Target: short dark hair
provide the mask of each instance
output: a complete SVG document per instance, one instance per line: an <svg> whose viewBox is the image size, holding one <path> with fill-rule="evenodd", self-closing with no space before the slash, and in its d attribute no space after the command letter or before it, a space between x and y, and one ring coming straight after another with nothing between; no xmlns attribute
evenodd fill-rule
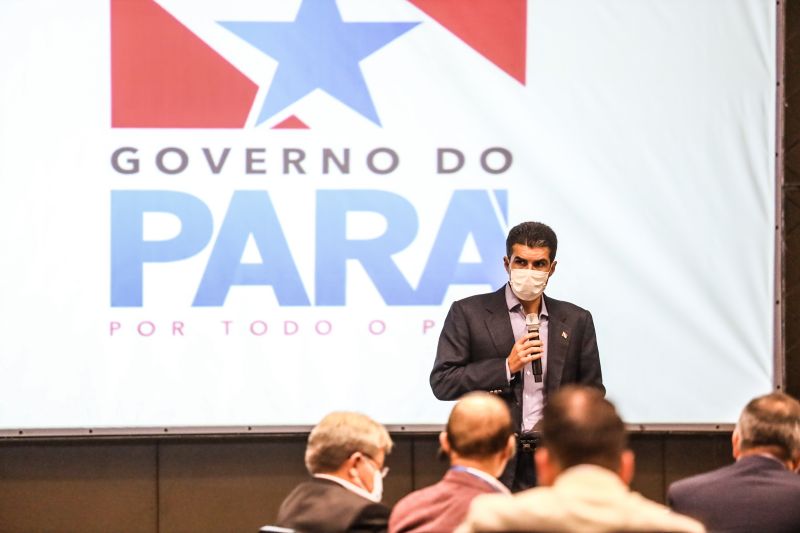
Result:
<svg viewBox="0 0 800 533"><path fill-rule="evenodd" d="M555 260L557 249L557 238L555 233L548 225L538 222L527 221L519 224L513 227L509 232L506 241L506 256L510 259L512 255L512 249L514 244L521 244L532 248L541 247L548 247L551 261Z"/></svg>
<svg viewBox="0 0 800 533"><path fill-rule="evenodd" d="M550 397L544 409L541 427L544 446L562 470L581 464L590 464L600 466L616 472L619 468L622 454L627 447L627 433L623 422L612 403L606 399L599 389L577 385L570 385L561 389Z"/></svg>
<svg viewBox="0 0 800 533"><path fill-rule="evenodd" d="M800 402L786 394L777 392L752 399L744 409L738 421L737 428L740 439L740 449L743 451L754 448L766 448L774 455L783 461L797 459L800 455Z"/></svg>
<svg viewBox="0 0 800 533"><path fill-rule="evenodd" d="M454 407L447 422L446 431L447 441L452 451L465 458L485 458L501 452L508 446L509 438L513 433L513 428L508 406L495 396L485 392L471 392L464 396Z"/></svg>

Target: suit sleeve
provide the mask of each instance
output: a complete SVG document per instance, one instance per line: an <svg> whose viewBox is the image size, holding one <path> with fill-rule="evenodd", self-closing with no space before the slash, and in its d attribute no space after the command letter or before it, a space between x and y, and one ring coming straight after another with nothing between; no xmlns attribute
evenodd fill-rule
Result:
<svg viewBox="0 0 800 533"><path fill-rule="evenodd" d="M579 383L597 388L605 393L605 388L602 382L602 375L596 336L593 320L590 312L586 311L583 331L581 342L579 360Z"/></svg>
<svg viewBox="0 0 800 533"><path fill-rule="evenodd" d="M437 399L444 400L456 400L465 393L477 390L508 392L509 384L506 373L506 358L504 353L500 358L491 345L491 341L488 331L473 331L484 324L469 321L462 302L454 302L451 307L445 320L439 340L435 361L430 377L431 388Z"/></svg>
<svg viewBox="0 0 800 533"><path fill-rule="evenodd" d="M667 504L671 509L676 510L676 506L674 492L673 487L674 486L670 485L667 492Z"/></svg>
<svg viewBox="0 0 800 533"><path fill-rule="evenodd" d="M681 486L684 485L686 480L680 480L669 485L666 498L667 504L673 511L681 513L688 514L686 507L682 504L689 499L682 497L685 491L682 491Z"/></svg>

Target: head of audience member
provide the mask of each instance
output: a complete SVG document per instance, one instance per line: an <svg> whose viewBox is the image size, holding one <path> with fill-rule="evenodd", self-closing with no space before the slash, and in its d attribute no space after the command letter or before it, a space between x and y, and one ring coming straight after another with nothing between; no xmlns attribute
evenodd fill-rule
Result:
<svg viewBox="0 0 800 533"><path fill-rule="evenodd" d="M551 486L560 474L570 468L580 465L592 465L601 467L616 473L627 485L632 481L634 470L634 454L627 447L627 433L623 422L612 403L596 388L574 385L562 388L550 397L544 409L541 423L542 445L536 452L535 460L539 485Z"/></svg>
<svg viewBox="0 0 800 533"><path fill-rule="evenodd" d="M762 454L767 454L781 461L791 470L798 471L800 467L800 402L788 395L778 392L755 398L748 403L742 412L732 436L733 455L737 459L744 456Z"/></svg>
<svg viewBox="0 0 800 533"><path fill-rule="evenodd" d="M324 474L340 478L353 484L367 492L375 502L380 501L382 494L382 480L388 470L384 468L385 457L391 452L393 443L387 431L381 424L362 414L351 412L334 412L326 416L310 433L305 454L305 464L311 475Z"/></svg>
<svg viewBox="0 0 800 533"><path fill-rule="evenodd" d="M508 408L505 403L494 395L484 392L473 392L465 395L455 404L449 417L446 428L439 436L441 449L448 455L451 465L475 468L497 478L501 475L508 461L516 451L516 441Z"/></svg>

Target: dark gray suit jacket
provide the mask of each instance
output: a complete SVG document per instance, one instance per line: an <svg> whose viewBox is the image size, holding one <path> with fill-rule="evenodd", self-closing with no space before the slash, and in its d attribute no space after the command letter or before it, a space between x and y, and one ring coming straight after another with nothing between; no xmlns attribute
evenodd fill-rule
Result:
<svg viewBox="0 0 800 533"><path fill-rule="evenodd" d="M668 490L668 504L676 511L694 518L705 524L709 532L724 532L795 533L800 532L800 475L791 472L774 459L755 455L743 457L733 464L722 468L673 483Z"/></svg>
<svg viewBox="0 0 800 533"><path fill-rule="evenodd" d="M314 478L297 486L282 503L278 513L277 525L293 529L299 533L368 533L385 532L388 526L390 509L384 505L366 499L327 479Z"/></svg>
<svg viewBox="0 0 800 533"><path fill-rule="evenodd" d="M506 302L505 285L497 291L466 298L453 303L443 325L433 369L430 376L430 385L435 396L441 400L455 400L467 392L478 390L494 392L506 401L511 411L514 429L520 428L522 417L522 381L520 373L513 374L510 385L506 376L506 360L515 342ZM566 384L577 383L596 387L604 391L595 331L591 315L588 311L570 303L543 296L549 317L547 355L547 373L545 383L545 396Z"/></svg>

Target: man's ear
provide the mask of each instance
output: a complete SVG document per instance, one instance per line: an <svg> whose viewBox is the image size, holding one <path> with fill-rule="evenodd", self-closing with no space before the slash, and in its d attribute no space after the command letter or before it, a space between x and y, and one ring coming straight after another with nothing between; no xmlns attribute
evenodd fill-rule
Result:
<svg viewBox="0 0 800 533"><path fill-rule="evenodd" d="M356 466L360 458L360 452L355 453L351 454L340 469L341 472L346 472L355 483L358 484L360 483L360 478L358 472L358 470Z"/></svg>
<svg viewBox="0 0 800 533"><path fill-rule="evenodd" d="M506 447L497 455L498 461L497 468L493 475L499 479L502 475L510 459L515 455L517 443L515 435L511 434L509 437Z"/></svg>
<svg viewBox="0 0 800 533"><path fill-rule="evenodd" d="M510 434L507 445L508 459L512 458L516 454L517 446L517 439L515 434Z"/></svg>
<svg viewBox="0 0 800 533"><path fill-rule="evenodd" d="M632 450L626 450L623 451L620 460L620 469L619 474L621 479L626 485L630 485L633 479L635 471L635 456Z"/></svg>
<svg viewBox="0 0 800 533"><path fill-rule="evenodd" d="M539 448L535 450L534 459L536 467L537 485L542 486L552 486L559 472L557 465L554 464L547 449L545 448Z"/></svg>
<svg viewBox="0 0 800 533"><path fill-rule="evenodd" d="M500 457L502 460L503 465L503 469L504 469L508 461L515 455L516 451L517 444L515 435L511 434L509 437L507 443L505 447L502 451Z"/></svg>
<svg viewBox="0 0 800 533"><path fill-rule="evenodd" d="M556 270L557 262L557 261L554 260L551 265L550 272L549 276L552 277L552 274L553 276ZM549 278L548 279L549 281Z"/></svg>
<svg viewBox="0 0 800 533"><path fill-rule="evenodd" d="M503 263L505 271L508 273L510 268L510 261L509 257L505 256L503 258Z"/></svg>
<svg viewBox="0 0 800 533"><path fill-rule="evenodd" d="M359 460L360 455L359 452L355 452L349 456L345 462L345 466L346 465L348 469L351 468L355 468L356 465Z"/></svg>
<svg viewBox="0 0 800 533"><path fill-rule="evenodd" d="M732 454L734 459L738 459L741 453L741 438L739 433L738 426L734 430L731 437L732 450Z"/></svg>
<svg viewBox="0 0 800 533"><path fill-rule="evenodd" d="M447 437L446 431L442 431L439 435L439 442L441 450L445 453L449 455L450 451L450 446Z"/></svg>

